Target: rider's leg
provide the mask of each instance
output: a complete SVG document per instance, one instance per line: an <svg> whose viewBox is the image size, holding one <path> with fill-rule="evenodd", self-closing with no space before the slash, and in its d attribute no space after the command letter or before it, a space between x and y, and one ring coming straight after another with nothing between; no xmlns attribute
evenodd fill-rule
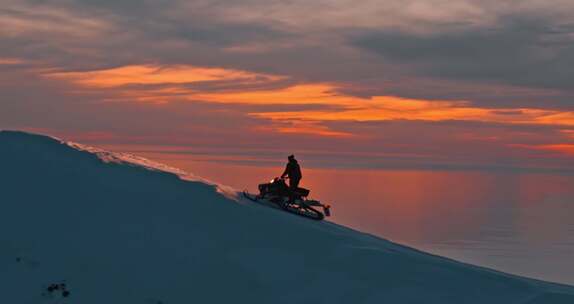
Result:
<svg viewBox="0 0 574 304"><path fill-rule="evenodd" d="M289 202L292 203L294 202L295 194L294 194L299 185L300 179L294 179L290 178L289 181Z"/></svg>
<svg viewBox="0 0 574 304"><path fill-rule="evenodd" d="M296 179L290 178L289 181L289 185L290 189L295 190L297 189L300 182L300 179Z"/></svg>

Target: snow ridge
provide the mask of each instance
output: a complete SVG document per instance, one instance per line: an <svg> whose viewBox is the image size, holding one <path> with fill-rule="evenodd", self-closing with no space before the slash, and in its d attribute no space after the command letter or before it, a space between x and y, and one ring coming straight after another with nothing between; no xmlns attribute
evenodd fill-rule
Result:
<svg viewBox="0 0 574 304"><path fill-rule="evenodd" d="M122 164L144 168L148 170L174 174L183 180L200 182L214 186L215 186L218 192L233 200L238 201L239 197L238 191L229 186L223 185L192 174L178 168L173 167L157 162L135 155L129 153L119 152L113 152L98 148L70 141L65 141L56 137L50 137L78 151L82 151L94 154L105 163L111 163Z"/></svg>

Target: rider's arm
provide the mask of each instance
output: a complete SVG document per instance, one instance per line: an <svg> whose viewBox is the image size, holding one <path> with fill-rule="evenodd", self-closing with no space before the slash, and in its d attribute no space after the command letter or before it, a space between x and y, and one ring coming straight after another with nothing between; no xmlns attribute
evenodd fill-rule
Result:
<svg viewBox="0 0 574 304"><path fill-rule="evenodd" d="M287 164L285 169L282 175L281 174L281 178L284 178L289 175L289 164Z"/></svg>

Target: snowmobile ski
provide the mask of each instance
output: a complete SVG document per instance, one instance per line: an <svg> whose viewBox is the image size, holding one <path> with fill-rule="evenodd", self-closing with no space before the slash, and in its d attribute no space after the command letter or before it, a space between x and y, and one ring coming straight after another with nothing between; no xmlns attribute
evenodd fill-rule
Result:
<svg viewBox="0 0 574 304"><path fill-rule="evenodd" d="M298 188L293 192L286 184L283 179L276 178L268 183L258 185L260 192L258 195L252 194L247 191L242 192L244 197L252 201L289 212L301 216L316 220L323 220L325 216L330 216L330 206L322 204L316 200L306 199L310 191L303 188ZM316 209L317 207L321 207L323 210L322 212Z"/></svg>

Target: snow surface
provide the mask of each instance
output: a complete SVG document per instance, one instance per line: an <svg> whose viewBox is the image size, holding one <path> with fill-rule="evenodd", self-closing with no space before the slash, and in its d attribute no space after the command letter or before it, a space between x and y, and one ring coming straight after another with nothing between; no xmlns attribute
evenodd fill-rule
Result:
<svg viewBox="0 0 574 304"><path fill-rule="evenodd" d="M208 182L178 170L127 154L112 153L44 136L2 130L0 137L0 303L12 304L53 303L105 304L242 303L490 303L551 304L574 303L574 287L544 282L510 275L428 254L328 222L317 222L242 200L231 189ZM65 282L69 297L63 297L61 290L47 291L48 286Z"/></svg>

